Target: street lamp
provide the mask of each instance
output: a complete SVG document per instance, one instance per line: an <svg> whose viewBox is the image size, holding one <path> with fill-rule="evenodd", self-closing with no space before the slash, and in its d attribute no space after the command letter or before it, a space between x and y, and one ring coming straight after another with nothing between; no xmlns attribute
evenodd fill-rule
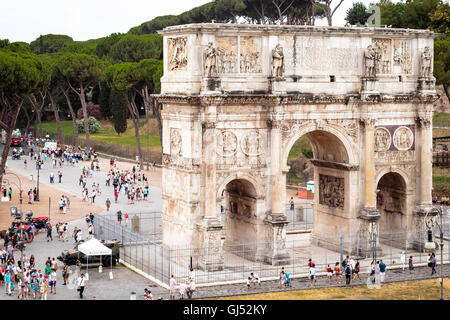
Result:
<svg viewBox="0 0 450 320"><path fill-rule="evenodd" d="M435 243L432 236L432 228L436 225L438 226L440 233L440 244L441 260L440 273L440 277L439 282L440 280L441 291L440 300L444 300L443 289L443 245L444 247L443 238L443 206L440 206L440 210L433 206L431 210L427 212L427 213L424 219L425 224L427 228L427 241L425 244L426 249L435 250ZM436 219L436 217L439 214L440 219L439 223Z"/></svg>
<svg viewBox="0 0 450 320"><path fill-rule="evenodd" d="M40 201L39 198L39 185L40 169L41 165L40 148L39 150L38 157L37 162L38 160L38 164L37 171L38 169L37 180L37 184L36 197L35 201Z"/></svg>

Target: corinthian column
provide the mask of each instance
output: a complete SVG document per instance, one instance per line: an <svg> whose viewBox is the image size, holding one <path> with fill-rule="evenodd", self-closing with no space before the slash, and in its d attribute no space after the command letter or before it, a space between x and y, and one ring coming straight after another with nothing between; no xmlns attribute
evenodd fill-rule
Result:
<svg viewBox="0 0 450 320"><path fill-rule="evenodd" d="M204 198L202 205L203 213L205 218L217 217L216 198L216 145L215 122L204 122L202 125L203 132L202 147L202 156L201 173L203 190L202 191Z"/></svg>
<svg viewBox="0 0 450 320"><path fill-rule="evenodd" d="M420 157L420 168L421 172L420 177L421 177L420 186L420 204L431 204L432 177L432 138L431 119L428 117L422 117L417 120L421 130L421 139L420 144L421 148Z"/></svg>
<svg viewBox="0 0 450 320"><path fill-rule="evenodd" d="M365 178L364 201L364 207L369 208L376 208L375 178L374 151L375 140L374 129L374 119L367 118L362 120L365 128L364 133L364 148L365 152L364 161L364 174Z"/></svg>
<svg viewBox="0 0 450 320"><path fill-rule="evenodd" d="M282 137L281 128L278 122L273 121L271 131L271 170L272 192L272 214L284 214L284 202L282 198L283 192L282 176L281 169L281 165L280 161Z"/></svg>

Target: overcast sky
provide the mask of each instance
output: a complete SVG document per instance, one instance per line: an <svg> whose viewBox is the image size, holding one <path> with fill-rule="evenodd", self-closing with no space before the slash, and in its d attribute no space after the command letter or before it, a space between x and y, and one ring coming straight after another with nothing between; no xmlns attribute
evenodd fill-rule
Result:
<svg viewBox="0 0 450 320"><path fill-rule="evenodd" d="M125 33L132 27L137 26L160 15L179 14L192 8L206 3L212 0L74 0L0 0L0 39L8 38L11 42L18 41L31 42L41 35L52 33L70 35L75 41L81 41L103 37L115 32ZM356 0L344 0L333 18L333 25L344 26L346 12ZM359 0L367 5L375 0ZM326 25L326 20L317 22L316 25ZM333 0L334 4L340 0Z"/></svg>

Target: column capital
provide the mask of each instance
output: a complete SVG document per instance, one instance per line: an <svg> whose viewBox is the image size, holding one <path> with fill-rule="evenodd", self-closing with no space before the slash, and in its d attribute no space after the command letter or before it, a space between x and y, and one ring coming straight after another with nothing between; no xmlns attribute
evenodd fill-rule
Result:
<svg viewBox="0 0 450 320"><path fill-rule="evenodd" d="M368 220L370 222L374 222L378 221L381 217L381 216L378 210L374 207L365 207L361 209L359 213L359 218L364 220Z"/></svg>
<svg viewBox="0 0 450 320"><path fill-rule="evenodd" d="M210 129L214 129L216 128L216 124L215 122L207 121L203 121L202 124L202 128L203 130Z"/></svg>
<svg viewBox="0 0 450 320"><path fill-rule="evenodd" d="M366 128L373 128L375 124L375 119L373 118L367 117L363 117L361 118L360 119L360 123Z"/></svg>
<svg viewBox="0 0 450 320"><path fill-rule="evenodd" d="M432 122L432 118L425 116L420 116L416 118L416 122L419 127L425 129L429 129L431 126Z"/></svg>

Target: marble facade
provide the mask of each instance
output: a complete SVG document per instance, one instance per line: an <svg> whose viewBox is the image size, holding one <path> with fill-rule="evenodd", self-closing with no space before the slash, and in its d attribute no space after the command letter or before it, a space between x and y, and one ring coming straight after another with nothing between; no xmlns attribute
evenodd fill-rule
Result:
<svg viewBox="0 0 450 320"><path fill-rule="evenodd" d="M368 237L379 228L380 217L387 212L403 216L382 219L382 228L389 227L389 220L403 228L414 228L431 204L431 136L432 102L437 99L432 72L433 33L425 30L295 26L244 25L207 23L169 27L160 32L164 37L164 75L161 80L161 93L157 98L162 107L163 133L163 242L169 246L215 247L196 257L195 266L212 270L223 269L220 206L224 202L227 216L226 245L252 243L253 250L248 258L273 264L287 263L290 258L285 249L286 223L285 211L287 160L290 149L299 137L306 135L313 146L316 190L313 234L315 238L337 236L341 232L360 232L361 237ZM402 204L393 207L386 197L389 190L383 177L393 172L404 180L392 194L402 198ZM383 204L376 203L379 189L385 197Z"/></svg>

